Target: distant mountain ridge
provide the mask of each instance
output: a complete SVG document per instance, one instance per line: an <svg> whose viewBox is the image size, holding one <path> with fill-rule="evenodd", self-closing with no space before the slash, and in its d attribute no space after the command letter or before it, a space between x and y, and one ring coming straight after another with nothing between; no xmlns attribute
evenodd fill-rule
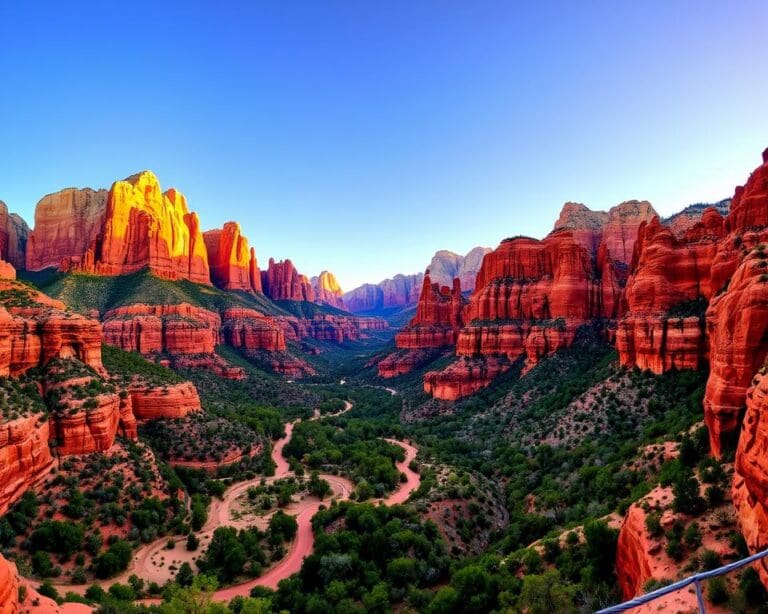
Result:
<svg viewBox="0 0 768 614"><path fill-rule="evenodd" d="M413 306L418 302L424 278L423 272L414 274L399 274L375 284L366 283L344 294L343 299L345 307L353 313L374 312ZM434 254L425 270L429 272L432 281L442 286L452 286L454 278L460 278L462 291L473 291L476 277L482 263L484 256L492 250L486 247L475 247L464 256L448 250L440 250Z"/></svg>

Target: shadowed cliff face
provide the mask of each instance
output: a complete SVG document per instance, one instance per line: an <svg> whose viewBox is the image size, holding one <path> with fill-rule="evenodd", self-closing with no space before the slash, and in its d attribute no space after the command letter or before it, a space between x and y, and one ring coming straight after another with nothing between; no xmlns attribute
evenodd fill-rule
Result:
<svg viewBox="0 0 768 614"><path fill-rule="evenodd" d="M566 203L552 233L543 240L522 237L506 240L495 250L484 257L469 304L462 311L462 327L456 337L456 353L463 359L441 372L430 372L425 377L425 391L438 398L454 400L485 386L520 356L526 355L526 369L535 365L540 358L572 344L580 326L599 320L614 319L618 313L622 288L627 276L629 255L634 250L634 238L640 225L656 214L647 202L630 201L605 212L594 212L579 204Z"/></svg>
<svg viewBox="0 0 768 614"><path fill-rule="evenodd" d="M226 290L239 290L257 292L262 292L261 277L254 249L249 247L248 239L242 235L239 224L235 222L227 222L222 229L204 232L204 241L206 246L212 282L219 287Z"/></svg>

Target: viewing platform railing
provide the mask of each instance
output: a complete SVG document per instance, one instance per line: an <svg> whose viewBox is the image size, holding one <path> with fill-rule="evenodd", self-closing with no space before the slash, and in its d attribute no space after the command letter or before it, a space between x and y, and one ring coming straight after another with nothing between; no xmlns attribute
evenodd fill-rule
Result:
<svg viewBox="0 0 768 614"><path fill-rule="evenodd" d="M619 604L599 610L595 614L614 614L628 611L651 602L666 595L676 592L693 584L695 587L699 610L701 614L706 614L705 605L700 582L716 577L724 575L768 556L768 549L758 553L715 569L697 574Z"/></svg>

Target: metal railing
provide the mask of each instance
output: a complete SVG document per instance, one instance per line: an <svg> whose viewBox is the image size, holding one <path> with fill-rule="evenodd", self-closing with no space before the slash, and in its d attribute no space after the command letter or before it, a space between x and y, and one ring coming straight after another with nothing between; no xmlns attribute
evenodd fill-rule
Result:
<svg viewBox="0 0 768 614"><path fill-rule="evenodd" d="M625 602L599 610L595 614L612 614L624 612L653 601L659 598L687 587L693 584L695 587L699 610L701 614L706 613L701 586L702 581L726 574L768 556L768 549L716 569L697 574L637 597Z"/></svg>

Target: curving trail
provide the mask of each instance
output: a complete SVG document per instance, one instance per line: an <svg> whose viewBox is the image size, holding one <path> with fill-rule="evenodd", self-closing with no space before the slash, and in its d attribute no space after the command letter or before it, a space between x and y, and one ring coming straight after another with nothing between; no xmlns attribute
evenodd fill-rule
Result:
<svg viewBox="0 0 768 614"><path fill-rule="evenodd" d="M212 502L206 524L195 534L201 542L197 552L188 552L185 547L186 537L173 538L177 546L172 550L165 549L169 538L161 538L138 548L128 569L115 577L95 582L105 589L113 583L127 583L129 577L134 574L148 582L154 581L161 584L174 577L175 572L170 569L171 562L165 566L164 559L172 559L176 567L185 561L193 564L195 559L202 554L217 527L230 526L240 529L254 524L253 520L232 517L233 506L239 497L251 487L285 478L293 475L283 453L284 446L290 441L296 420L285 425L285 435L273 445L272 458L276 466L275 475L267 478L261 477L235 484L228 489L221 500L216 499ZM214 598L219 601L228 601L237 596L247 597L254 586L263 586L275 589L280 581L299 571L305 557L312 553L314 542L311 519L319 510L320 506L334 499L341 501L349 499L354 487L350 480L337 475L321 474L320 477L328 482L332 491L331 498L324 501L309 496L290 504L284 511L296 517L298 527L296 537L289 546L286 556L269 569L260 577L216 591ZM390 505L402 504L420 484L420 476L408 466L419 451L411 443L387 438L388 443L402 447L405 451L406 459L395 464L407 479L387 497L370 501ZM82 595L89 585L73 585L53 581L59 592L71 591ZM311 420L337 416L351 410L354 405L346 400L342 411L322 416L316 411ZM159 603L158 599L145 599L142 603ZM164 561L162 565L158 565L158 560Z"/></svg>

